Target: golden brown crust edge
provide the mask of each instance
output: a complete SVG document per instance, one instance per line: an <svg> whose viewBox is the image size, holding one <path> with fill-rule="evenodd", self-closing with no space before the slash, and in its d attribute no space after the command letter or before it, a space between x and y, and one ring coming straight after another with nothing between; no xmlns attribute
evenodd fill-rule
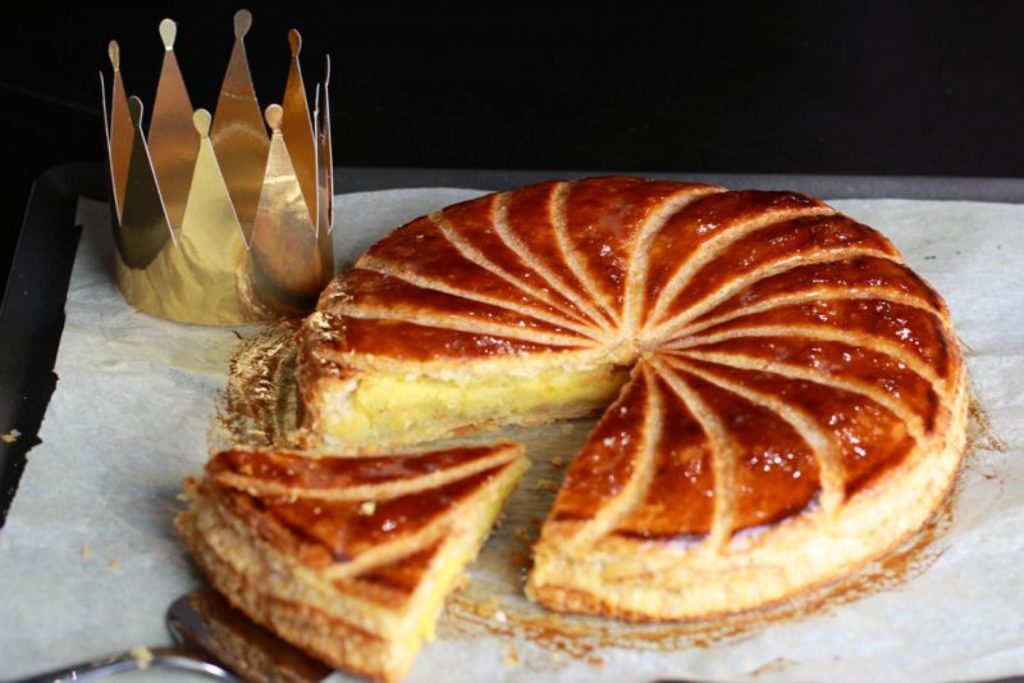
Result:
<svg viewBox="0 0 1024 683"><path fill-rule="evenodd" d="M582 564L561 556L558 543L541 543L535 548L536 562L527 587L527 596L552 610L606 616L637 622L696 620L766 609L799 595L832 583L891 552L913 537L939 510L955 485L966 448L969 397L963 365L959 366L959 386L947 425L938 425L934 433L947 435L939 449L915 454L848 501L832 520L808 514L792 518L759 536L750 549L716 555L709 547L688 550L685 559L659 542L647 546L635 542L609 543L607 551L591 557L590 566L625 556L632 562L650 561L652 567L645 581L646 593L623 588L621 595L607 589L615 585L580 569ZM806 558L816 558L815 541L858 520L857 527L877 531L871 537L884 536L867 552L830 553L827 558L806 562ZM900 495L911 504L895 511L872 512L873 508ZM674 576L657 577L667 564L695 564L693 571L675 572ZM798 575L780 575L773 570L785 564L812 568ZM894 528L872 527L863 521L872 517L896 523ZM804 557L804 564L785 560L794 556Z"/></svg>

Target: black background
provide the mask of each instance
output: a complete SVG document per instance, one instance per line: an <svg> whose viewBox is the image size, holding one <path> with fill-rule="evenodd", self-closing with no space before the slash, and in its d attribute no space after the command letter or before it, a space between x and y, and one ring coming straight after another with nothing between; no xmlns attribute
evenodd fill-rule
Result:
<svg viewBox="0 0 1024 683"><path fill-rule="evenodd" d="M763 172L908 175L1024 176L1024 6L1020 3L934 2L512 3L288 2L248 3L256 18L248 40L250 61L263 105L280 98L289 56L285 30L297 26L304 38L304 68L309 86L321 77L325 52L333 57L332 100L336 163L342 165L489 168L710 172ZM179 20L177 51L195 106L213 107L232 41L232 15L240 3L78 3L72 8L38 2L5 11L0 82L4 121L2 254L14 244L32 178L61 162L104 158L97 71L108 66L105 49L109 38L119 39L127 88L151 104L162 52L156 26L165 15ZM0 260L0 286L8 267L8 254Z"/></svg>

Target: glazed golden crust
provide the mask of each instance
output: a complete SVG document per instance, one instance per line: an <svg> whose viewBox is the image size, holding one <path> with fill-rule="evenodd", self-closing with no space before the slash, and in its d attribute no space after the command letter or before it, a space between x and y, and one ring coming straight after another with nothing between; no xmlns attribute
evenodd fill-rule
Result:
<svg viewBox="0 0 1024 683"><path fill-rule="evenodd" d="M945 437L914 448L899 462L879 471L870 484L861 486L833 511L816 504L777 523L749 528L718 543L714 533L681 535L660 539L634 535L627 522L600 536L575 543L573 538L586 539L586 529L549 520L535 552L535 564L527 591L533 598L554 609L602 614L637 621L702 618L765 607L835 580L895 547L918 531L948 494L960 466L966 427L967 393L963 390L955 399L950 422L940 427ZM715 516L715 524L729 516Z"/></svg>
<svg viewBox="0 0 1024 683"><path fill-rule="evenodd" d="M383 457L312 457L282 452L240 450L221 452L209 462L204 480L187 484L190 507L176 521L194 556L215 587L248 616L286 640L337 667L390 682L404 675L424 639L429 639L443 599L457 575L483 542L502 503L526 465L521 447L501 443L491 447L465 448Z"/></svg>
<svg viewBox="0 0 1024 683"><path fill-rule="evenodd" d="M811 198L788 192L730 192L706 185L600 178L537 185L464 203L416 221L384 238L327 292L302 333L301 385L312 431L318 430L319 400L332 380L354 386L382 366L415 375L450 371L468 378L556 363L605 363L633 366L632 375L570 469L538 545L528 592L550 607L655 619L684 618L757 607L838 575L892 547L928 519L951 484L963 453L966 398L963 363L945 303L906 263L886 237ZM383 296L370 271L404 282ZM397 325L417 325L424 335L394 338Z"/></svg>

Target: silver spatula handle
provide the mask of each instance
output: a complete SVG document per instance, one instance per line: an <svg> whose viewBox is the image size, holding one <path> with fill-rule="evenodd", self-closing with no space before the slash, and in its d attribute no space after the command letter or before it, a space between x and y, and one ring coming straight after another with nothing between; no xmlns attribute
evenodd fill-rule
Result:
<svg viewBox="0 0 1024 683"><path fill-rule="evenodd" d="M159 667L193 672L224 680L238 683L239 679L219 665L198 658L192 650L179 647L160 647L149 650L152 658L143 658L130 652L125 652L98 658L44 673L10 681L3 683L57 683L85 681L103 678L121 673L144 670L153 667Z"/></svg>

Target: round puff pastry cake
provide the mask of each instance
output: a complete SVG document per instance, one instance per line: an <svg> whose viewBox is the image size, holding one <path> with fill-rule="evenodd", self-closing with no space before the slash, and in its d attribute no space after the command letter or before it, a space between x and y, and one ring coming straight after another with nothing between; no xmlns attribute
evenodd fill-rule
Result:
<svg viewBox="0 0 1024 683"><path fill-rule="evenodd" d="M960 350L943 299L906 265L888 239L814 199L791 192L731 192L712 186L615 177L540 184L459 204L414 221L387 235L330 285L301 331L298 375L307 428L315 440L363 451L455 435L487 426L541 422L605 410L593 434L571 465L536 547L527 594L552 608L647 621L694 618L761 607L836 578L895 547L924 524L948 493L960 466L965 443L967 392Z"/></svg>

